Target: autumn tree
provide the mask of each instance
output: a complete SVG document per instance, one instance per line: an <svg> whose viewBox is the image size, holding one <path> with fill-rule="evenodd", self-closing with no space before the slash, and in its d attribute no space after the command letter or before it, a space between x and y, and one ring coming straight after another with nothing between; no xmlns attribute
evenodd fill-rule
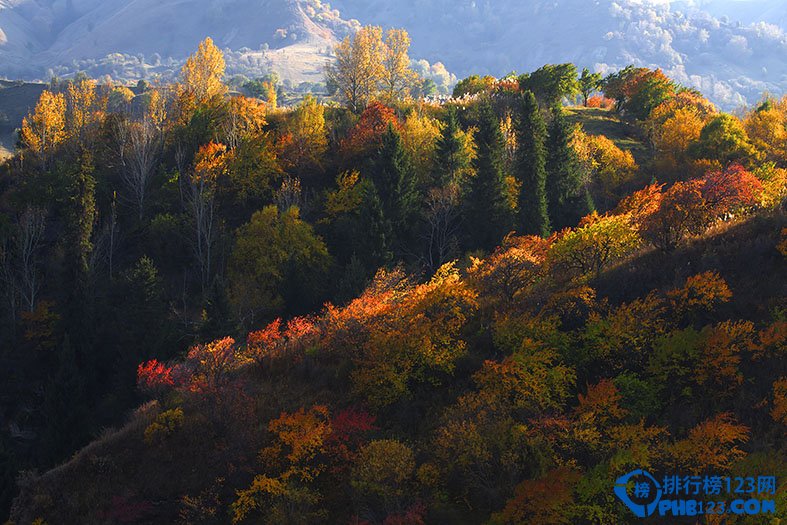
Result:
<svg viewBox="0 0 787 525"><path fill-rule="evenodd" d="M667 252L673 251L687 235L697 235L705 231L710 221L702 194L702 181L696 179L685 182L677 182L665 192L653 194L658 200L658 206L654 212L644 217L640 227L642 237L658 248Z"/></svg>
<svg viewBox="0 0 787 525"><path fill-rule="evenodd" d="M764 154L765 158L783 167L787 164L787 114L787 97L780 100L767 99L747 115L744 120L744 127L753 145Z"/></svg>
<svg viewBox="0 0 787 525"><path fill-rule="evenodd" d="M481 77L478 75L472 75L459 81L454 88L452 94L453 98L460 98L464 96L471 96L488 93L491 93L497 84L497 80L495 77L488 75Z"/></svg>
<svg viewBox="0 0 787 525"><path fill-rule="evenodd" d="M345 37L334 49L336 60L326 68L327 81L336 88L341 98L353 112L361 112L377 94L380 83L386 73L383 63L383 57L386 51L381 27L366 26L359 29L354 35ZM401 80L400 71L392 78L395 89ZM398 65L399 57L394 57L393 62Z"/></svg>
<svg viewBox="0 0 787 525"><path fill-rule="evenodd" d="M413 491L412 487L416 464L413 451L406 445L396 440L387 440L374 440L361 447L355 459L351 479L351 485L365 503L373 508L379 508L385 516L403 511L407 508L408 498Z"/></svg>
<svg viewBox="0 0 787 525"><path fill-rule="evenodd" d="M97 114L99 111L99 102L96 91L97 85L94 80L83 78L70 81L66 93L66 129L69 136L79 141L84 140L87 129L98 121Z"/></svg>
<svg viewBox="0 0 787 525"><path fill-rule="evenodd" d="M759 197L763 190L763 185L756 176L739 164L734 163L729 165L723 170L714 170L703 177L702 193L710 212L716 217L743 210L754 205L759 201Z"/></svg>
<svg viewBox="0 0 787 525"><path fill-rule="evenodd" d="M602 135L588 135L580 129L576 129L571 140L571 145L577 157L582 176L593 189L593 198L599 205L601 209L607 209L618 202L627 184L633 180L639 169L630 151L620 149L613 141Z"/></svg>
<svg viewBox="0 0 787 525"><path fill-rule="evenodd" d="M309 169L320 171L328 145L328 138L325 121L325 107L308 94L291 115L287 122L287 130L290 134L285 155L294 168L297 174L305 174Z"/></svg>
<svg viewBox="0 0 787 525"><path fill-rule="evenodd" d="M189 201L191 209L195 234L193 246L194 254L200 271L202 290L207 291L213 274L213 261L214 257L213 248L216 241L218 219L215 210L217 180L225 172L227 155L226 146L222 144L212 142L200 147L195 157L194 164L189 181Z"/></svg>
<svg viewBox="0 0 787 525"><path fill-rule="evenodd" d="M432 182L431 177L435 164L435 155L437 142L441 136L440 124L438 120L431 117L425 112L412 110L407 115L402 125L401 133L404 147L410 157L416 177L416 181L419 188L430 187Z"/></svg>
<svg viewBox="0 0 787 525"><path fill-rule="evenodd" d="M382 64L383 68L381 78L382 93L384 98L389 101L403 100L409 97L409 91L415 84L418 76L410 67L410 59L408 53L410 45L410 37L405 29L390 29L386 32L382 52Z"/></svg>
<svg viewBox="0 0 787 525"><path fill-rule="evenodd" d="M705 272L688 277L682 287L666 292L673 312L678 318L688 315L693 318L700 314L709 313L722 304L729 302L732 297L732 293L725 280L716 272Z"/></svg>
<svg viewBox="0 0 787 525"><path fill-rule="evenodd" d="M677 176L679 169L687 162L689 148L694 142L698 141L705 123L702 117L692 108L680 108L662 123L655 126L650 138L657 150L664 156L658 159L662 167Z"/></svg>
<svg viewBox="0 0 787 525"><path fill-rule="evenodd" d="M517 126L517 140L518 146L516 175L521 185L521 190L519 200L519 227L523 233L547 236L551 230L548 209L546 159L546 146L547 134L545 125L533 93L528 91L523 96Z"/></svg>
<svg viewBox="0 0 787 525"><path fill-rule="evenodd" d="M295 522L304 523L325 520L326 514L318 505L323 498L316 486L315 481L327 467L320 456L332 431L328 408L323 405L315 405L307 410L303 408L291 413L283 412L279 418L270 421L268 429L274 436L274 441L259 453L266 472L255 476L249 488L238 491L237 498L231 507L233 523L240 523L250 515L261 514L273 523Z"/></svg>
<svg viewBox="0 0 787 525"><path fill-rule="evenodd" d="M355 124L341 142L340 148L342 153L347 157L354 160L364 156L371 156L381 145L383 136L391 124L397 132L400 128L400 124L393 109L379 102L373 102L366 107Z"/></svg>
<svg viewBox="0 0 787 525"><path fill-rule="evenodd" d="M503 510L492 515L490 523L496 525L504 525L527 522L548 525L559 525L571 523L571 507L574 500L572 493L573 486L581 479L579 473L565 468L548 471L544 477L533 480L525 480L516 487L514 495L506 504Z"/></svg>
<svg viewBox="0 0 787 525"><path fill-rule="evenodd" d="M608 264L633 252L639 246L639 237L626 218L619 216L600 216L594 213L583 221L577 229L570 231L558 239L550 249L549 257L553 264L570 270L581 275L595 274L597 277Z"/></svg>
<svg viewBox="0 0 787 525"><path fill-rule="evenodd" d="M530 286L536 283L542 273L544 263L549 245L549 241L537 236L530 236L520 237L509 234L502 241L499 247L490 255L482 259L472 258L472 265L468 271L468 278L479 292L483 301L497 304L510 305L519 297L527 293Z"/></svg>
<svg viewBox="0 0 787 525"><path fill-rule="evenodd" d="M773 383L773 407L770 414L775 421L785 427L787 427L787 378L783 377Z"/></svg>
<svg viewBox="0 0 787 525"><path fill-rule="evenodd" d="M749 440L749 428L737 422L733 415L729 413L721 413L714 417L702 422L690 430L688 437L674 443L669 452L673 466L683 472L697 475L710 470L718 472L728 472L735 461L743 458L746 454L739 446Z"/></svg>
<svg viewBox="0 0 787 525"><path fill-rule="evenodd" d="M383 322L373 324L363 350L356 358L356 368L352 374L354 389L370 403L377 406L387 406L409 395L414 387L428 383L436 384L440 377L453 372L457 359L465 353L466 345L461 336L463 328L477 309L476 295L461 279L455 267L450 263L441 267L430 281L413 289L403 297L395 315L387 316Z"/></svg>
<svg viewBox="0 0 787 525"><path fill-rule="evenodd" d="M65 96L61 93L53 93L44 89L33 111L24 118L20 132L20 139L26 148L38 155L46 164L49 157L56 147L66 139L66 105Z"/></svg>
<svg viewBox="0 0 787 525"><path fill-rule="evenodd" d="M222 128L225 142L230 150L238 148L243 141L258 139L262 133L267 122L266 115L268 109L266 104L258 99L240 96L234 96L229 99L226 109L226 114L223 119Z"/></svg>
<svg viewBox="0 0 787 525"><path fill-rule="evenodd" d="M181 70L181 81L177 86L177 93L181 115L188 118L196 107L207 104L216 97L223 97L227 92L227 88L223 83L222 78L225 72L225 62L223 54L210 37L208 37L200 43L196 52L187 59Z"/></svg>
<svg viewBox="0 0 787 525"><path fill-rule="evenodd" d="M746 163L756 158L757 152L750 142L744 126L738 118L728 114L721 114L711 120L703 127L697 142L693 144L690 152L695 158L716 161L724 165L733 162L739 162Z"/></svg>

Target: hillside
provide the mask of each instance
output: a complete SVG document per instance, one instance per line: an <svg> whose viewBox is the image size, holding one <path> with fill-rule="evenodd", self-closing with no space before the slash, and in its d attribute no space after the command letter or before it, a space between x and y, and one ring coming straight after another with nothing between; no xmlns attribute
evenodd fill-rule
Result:
<svg viewBox="0 0 787 525"><path fill-rule="evenodd" d="M198 524L511 525L637 525L646 503L653 523L683 524L679 506L653 504L671 480L750 480L743 513L723 516L729 525L787 518L787 95L732 114L722 112L699 91L684 88L657 69L628 67L603 79L568 64L550 64L518 77L470 76L457 84L454 98L412 96L430 87L411 65L407 32L364 25L334 52L340 60L326 71L335 93L328 102L304 93L284 106L270 77L249 82L228 77L226 54L208 37L188 56L177 82L138 83L134 89L81 76L45 84L2 83L0 106L17 119L41 93L19 132L17 151L0 165L0 517L13 525ZM706 495L733 508L741 493L722 488ZM295 53L298 44L264 53Z"/></svg>
<svg viewBox="0 0 787 525"><path fill-rule="evenodd" d="M172 393L141 407L121 429L109 430L63 465L42 475L25 477L11 516L12 523L29 523L38 518L66 525L117 520L128 523L226 523L233 512L230 505L260 469L269 472L273 464L254 457L271 442L264 423L300 407L329 406L332 414L352 414L360 399L335 346L342 318L361 323L342 337L355 337L374 329L375 317L363 318L368 301L381 292L379 288L345 309L310 319L316 332L288 341L285 353L256 363L227 365L224 388L195 394ZM571 283L549 289L550 303L536 319L544 321L550 308L559 308L565 317L558 334L578 345L586 330L592 330L594 312L624 312L626 303L648 308L646 298L681 288L689 277L711 271L728 283L733 299L696 319L699 323L742 318L767 326L773 311L786 307L787 283L784 258L774 248L787 221L783 214L764 215L715 231L668 255L647 251L585 283L599 294L577 304ZM479 303L498 305L491 314L507 321L493 323L492 334L472 321L463 332L470 342L469 353L458 361L456 370L439 385L423 385L393 405L373 410L376 425L361 431L367 440L397 438L412 445L421 468L451 469L451 459L441 456L440 443L435 450L430 440L449 424L453 402L472 383L470 375L483 359L497 359L504 348L499 332L512 317L526 326L531 318L516 307L532 300L525 294L507 306L498 303L497 290L480 287ZM659 414L687 422L705 409L682 402L679 414L653 397L653 378L643 374L644 383L632 378L639 392L625 391L621 403L629 410L641 410L649 402L660 405ZM429 503L430 512L420 515L429 523L480 523L482 515L438 498ZM182 406L182 415L154 440L148 436L173 406ZM342 482L341 478L320 486L333 520L347 511L330 506L338 495L331 483ZM577 387L609 375L586 362ZM415 486L405 489L414 502L429 489L423 480L410 475ZM784 455L767 455L767 466L784 476ZM755 410L740 421L757 426L766 415ZM567 399L564 414L571 414L578 404L575 397ZM491 447L490 426L477 439ZM571 363L580 356L562 354L560 363ZM471 413L465 417L486 419L494 416ZM642 334L647 340L658 340L657 334ZM462 276L462 281L472 286L473 277ZM362 505L359 511L368 518L370 510ZM744 397L757 399L757 394L750 393ZM661 396L680 396L675 391ZM755 449L769 446L759 442ZM515 332L505 337L522 337Z"/></svg>

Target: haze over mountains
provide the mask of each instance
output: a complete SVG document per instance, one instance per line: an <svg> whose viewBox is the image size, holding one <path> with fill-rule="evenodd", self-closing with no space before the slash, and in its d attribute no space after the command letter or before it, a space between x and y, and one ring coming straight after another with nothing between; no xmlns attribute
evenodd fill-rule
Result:
<svg viewBox="0 0 787 525"><path fill-rule="evenodd" d="M361 23L407 28L413 40L412 58L442 63L460 78L472 73L502 75L512 71L526 72L547 63L570 61L605 73L629 64L660 67L679 82L698 88L725 108L755 102L765 90L778 95L787 91L787 36L784 31L787 9L781 0L686 0L678 2L659 0L337 0L332 6L313 0L0 0L0 74L9 78L44 79L53 74L66 75L82 69L93 76L107 74L126 81L157 74L171 75L202 38L210 35L228 53L229 72L252 76L273 70L294 82L319 82L332 45Z"/></svg>

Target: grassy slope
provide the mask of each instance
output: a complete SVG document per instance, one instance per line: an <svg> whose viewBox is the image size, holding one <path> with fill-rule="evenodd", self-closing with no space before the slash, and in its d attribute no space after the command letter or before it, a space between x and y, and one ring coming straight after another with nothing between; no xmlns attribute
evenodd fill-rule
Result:
<svg viewBox="0 0 787 525"><path fill-rule="evenodd" d="M227 477L227 486L242 486L249 473L231 471L238 458L256 453L250 441L238 448L237 432L246 424L236 419L221 428L205 429L196 420L191 423L200 429L190 433L186 428L159 445L147 445L143 439L144 429L160 410L154 403L138 410L128 425L88 446L67 463L25 484L11 517L21 524L42 516L60 523L97 523L112 499L125 494L131 501L150 500L154 504L142 521L146 523L171 523L177 514L179 495L199 493L219 476ZM771 309L787 307L787 276L784 259L775 249L781 228L787 226L787 215L772 213L715 229L670 254L647 251L605 272L591 283L601 297L608 297L614 305L646 295L650 290L668 290L680 285L688 275L709 270L718 271L728 282L734 294L733 301L718 312L719 318L763 319ZM249 384L257 401L255 423L266 421L284 408L290 409L314 402L340 402L348 393L331 389L321 382L319 370L303 373L274 374L272 378L250 373ZM213 404L213 410L221 410L222 399L212 399L200 409L187 409L187 419L198 418L200 411ZM457 385L446 384L446 397L452 397ZM220 453L216 453L215 443L225 443ZM222 494L232 500L232 490Z"/></svg>
<svg viewBox="0 0 787 525"><path fill-rule="evenodd" d="M621 120L614 111L597 108L587 108L580 106L566 107L566 112L569 123L580 124L585 132L591 135L604 135L610 139L621 149L631 151L637 163L641 166L645 164L651 159L652 155L650 148L645 144L641 132L634 126Z"/></svg>

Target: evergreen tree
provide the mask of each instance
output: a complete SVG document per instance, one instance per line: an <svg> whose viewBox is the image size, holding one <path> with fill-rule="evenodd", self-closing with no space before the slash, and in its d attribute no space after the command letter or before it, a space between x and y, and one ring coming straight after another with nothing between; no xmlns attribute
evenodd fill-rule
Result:
<svg viewBox="0 0 787 525"><path fill-rule="evenodd" d="M65 270L68 294L63 318L71 336L70 344L79 360L82 376L85 380L85 387L91 395L99 396L98 384L103 378L99 371L101 366L109 363L101 363L94 351L96 328L94 305L94 296L91 284L90 268L93 251L92 237L97 214L96 208L94 168L93 157L87 150L82 150L76 163L65 173L66 191L65 214L68 220L68 228L64 238L66 258Z"/></svg>
<svg viewBox="0 0 787 525"><path fill-rule="evenodd" d="M552 120L549 127L549 134L547 144L547 187L548 209L552 227L558 229L576 225L580 219L593 210L592 199L582 180L582 174L575 151L571 145L573 129L565 118L562 108L557 104L552 107Z"/></svg>
<svg viewBox="0 0 787 525"><path fill-rule="evenodd" d="M0 434L0 516L7 516L13 498L15 497L17 490L16 478L18 465L17 465L14 454L11 448L11 441L4 432Z"/></svg>
<svg viewBox="0 0 787 525"><path fill-rule="evenodd" d="M532 92L528 91L523 95L520 113L517 123L517 141L518 145L517 160L517 176L521 184L519 203L519 226L522 234L533 234L547 236L551 232L548 210L546 187L546 127L538 107L535 97Z"/></svg>
<svg viewBox="0 0 787 525"><path fill-rule="evenodd" d="M392 259L391 247L392 229L390 221L385 217L379 195L375 186L372 182L365 179L362 183L362 199L359 211L355 237L357 249L355 254L363 260L365 266L370 272L374 272L380 267L388 265Z"/></svg>
<svg viewBox="0 0 787 525"><path fill-rule="evenodd" d="M70 342L69 336L66 335L60 348L57 371L46 388L42 412L46 423L43 434L44 452L44 462L50 464L63 460L84 444L89 436L88 403L83 379L75 352Z"/></svg>
<svg viewBox="0 0 787 525"><path fill-rule="evenodd" d="M450 183L455 182L459 174L470 166L470 160L466 152L460 133L460 127L457 112L454 107L449 107L444 125L436 142L435 156L436 160L434 180L436 186L444 187Z"/></svg>
<svg viewBox="0 0 787 525"><path fill-rule="evenodd" d="M372 179L379 196L384 216L392 224L397 242L402 243L409 240L418 204L416 181L408 155L404 148L400 134L390 124L382 137L382 142L375 159Z"/></svg>
<svg viewBox="0 0 787 525"><path fill-rule="evenodd" d="M504 141L498 118L489 103L484 103L479 109L478 131L476 135L477 155L473 165L475 173L468 181L463 197L462 212L466 238L466 247L470 249L482 248L487 251L495 247L512 226L512 210L507 197L503 171Z"/></svg>

